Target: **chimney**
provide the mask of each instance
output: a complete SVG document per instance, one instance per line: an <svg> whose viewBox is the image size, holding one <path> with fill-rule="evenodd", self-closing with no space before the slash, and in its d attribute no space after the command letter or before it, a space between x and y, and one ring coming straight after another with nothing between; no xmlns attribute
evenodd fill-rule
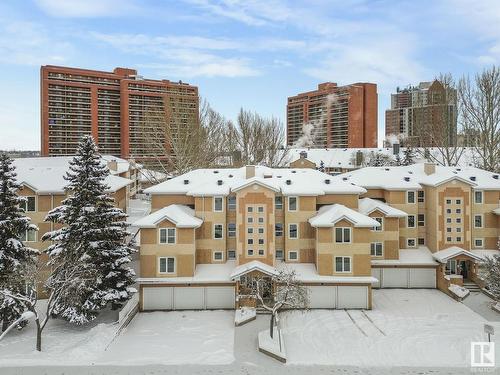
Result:
<svg viewBox="0 0 500 375"><path fill-rule="evenodd" d="M395 143L392 145L393 151L393 155L398 155L400 152L400 145L399 143Z"/></svg>
<svg viewBox="0 0 500 375"><path fill-rule="evenodd" d="M424 162L424 172L426 175L430 175L435 173L435 169L436 165L434 163L430 163L426 162L425 164Z"/></svg>
<svg viewBox="0 0 500 375"><path fill-rule="evenodd" d="M356 153L356 166L361 166L363 162L364 156L362 151L360 150L359 149Z"/></svg>
<svg viewBox="0 0 500 375"><path fill-rule="evenodd" d="M117 161L114 159L110 161L108 161L107 166L110 171L117 171Z"/></svg>
<svg viewBox="0 0 500 375"><path fill-rule="evenodd" d="M307 152L305 151L301 151L299 155L300 155L300 159L307 159Z"/></svg>
<svg viewBox="0 0 500 375"><path fill-rule="evenodd" d="M255 166L253 165L247 165L246 168L246 179L249 179L255 177Z"/></svg>

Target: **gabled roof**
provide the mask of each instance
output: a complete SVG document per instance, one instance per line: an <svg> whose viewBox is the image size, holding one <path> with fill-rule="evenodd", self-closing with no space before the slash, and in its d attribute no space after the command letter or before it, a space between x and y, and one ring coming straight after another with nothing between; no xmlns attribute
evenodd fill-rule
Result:
<svg viewBox="0 0 500 375"><path fill-rule="evenodd" d="M279 191L279 187L277 184L260 177L254 177L246 180L242 180L242 181L233 185L231 191L235 192L243 189L254 184L256 184L269 189L273 191L278 192Z"/></svg>
<svg viewBox="0 0 500 375"><path fill-rule="evenodd" d="M332 227L339 221L344 219L349 221L356 227L379 227L380 223L373 219L365 215L340 204L334 204L321 207L317 214L308 220L312 227Z"/></svg>
<svg viewBox="0 0 500 375"><path fill-rule="evenodd" d="M134 222L133 225L140 228L155 228L161 221L167 220L173 223L177 228L197 228L201 226L203 222L203 220L195 216L194 210L184 205L172 204Z"/></svg>
<svg viewBox="0 0 500 375"><path fill-rule="evenodd" d="M273 267L259 261L255 260L236 267L230 275L230 278L233 280L237 279L242 276L250 272L254 271L258 271L267 275L272 276L278 275L279 272Z"/></svg>
<svg viewBox="0 0 500 375"><path fill-rule="evenodd" d="M483 261L483 258L477 255L470 251L461 248L457 246L453 246L446 249L438 251L433 254L434 259L441 263L446 263L448 260L458 256L463 255L467 256L478 261Z"/></svg>
<svg viewBox="0 0 500 375"><path fill-rule="evenodd" d="M395 208L379 200L368 198L364 198L359 200L358 211L363 214L368 215L377 210L383 213L387 217L403 218L409 215L405 212Z"/></svg>

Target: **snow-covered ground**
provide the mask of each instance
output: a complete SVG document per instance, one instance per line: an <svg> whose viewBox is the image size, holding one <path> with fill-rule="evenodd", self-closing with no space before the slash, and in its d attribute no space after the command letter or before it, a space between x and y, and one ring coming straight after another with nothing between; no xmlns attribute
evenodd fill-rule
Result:
<svg viewBox="0 0 500 375"><path fill-rule="evenodd" d="M407 366L444 367L470 367L470 342L475 341L485 341L483 326L486 321L480 316L461 303L455 301L437 290L385 289L387 290L375 290L373 295L374 307L372 311L314 310L304 313L296 311L282 314L282 325L289 364L315 364L372 367ZM500 351L497 347L497 358L500 358ZM500 324L496 323L497 328L500 332Z"/></svg>
<svg viewBox="0 0 500 375"><path fill-rule="evenodd" d="M106 353L96 362L127 365L154 364L204 364L208 365L223 364L228 364L234 361L233 351L234 339L234 311L184 311L182 312L155 312L138 314L116 340Z"/></svg>

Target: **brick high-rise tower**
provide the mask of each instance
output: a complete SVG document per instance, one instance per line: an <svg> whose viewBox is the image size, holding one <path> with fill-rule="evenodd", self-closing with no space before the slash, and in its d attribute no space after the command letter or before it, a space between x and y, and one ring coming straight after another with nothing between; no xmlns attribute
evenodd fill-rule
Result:
<svg viewBox="0 0 500 375"><path fill-rule="evenodd" d="M366 148L377 147L377 105L378 97L376 84L368 83L358 83L338 87L336 83L328 82L319 84L317 90L303 93L288 98L287 111L287 145L340 148Z"/></svg>
<svg viewBox="0 0 500 375"><path fill-rule="evenodd" d="M172 117L172 121L198 121L198 88L185 83L162 80L143 79L134 69L116 68L111 72L107 72L56 66L41 66L41 156L69 155L74 154L79 138L83 135L91 134L99 146L100 152L126 158L134 158L140 161L151 159L160 155L152 155L153 151L144 135L144 122L148 110L166 110Z"/></svg>

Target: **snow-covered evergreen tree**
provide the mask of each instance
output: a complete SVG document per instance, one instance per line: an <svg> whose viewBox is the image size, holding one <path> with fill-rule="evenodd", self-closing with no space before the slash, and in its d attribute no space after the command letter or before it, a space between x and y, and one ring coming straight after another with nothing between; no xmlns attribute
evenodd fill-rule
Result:
<svg viewBox="0 0 500 375"><path fill-rule="evenodd" d="M413 149L414 148L408 147L403 151L403 158L401 161L401 165L406 166L407 166L411 165L415 163L414 159L415 157L415 153Z"/></svg>
<svg viewBox="0 0 500 375"><path fill-rule="evenodd" d="M493 294L499 301L500 297L500 256L497 255L492 257L486 257L486 261L485 261L483 266L485 270L484 280L485 278L486 287L492 295Z"/></svg>
<svg viewBox="0 0 500 375"><path fill-rule="evenodd" d="M16 192L20 187L16 179L16 175L12 160L5 154L0 154L0 289L13 294L22 293L25 289L25 281L23 276L27 268L33 266L36 262L38 251L25 246L22 240L28 230L37 230L36 226L30 223L30 218L25 215L23 207L25 199L18 196ZM4 294L0 294L0 320L4 329L11 322L17 320L26 309L23 303ZM23 326L22 321L19 326Z"/></svg>
<svg viewBox="0 0 500 375"><path fill-rule="evenodd" d="M126 238L129 234L123 211L113 206L113 199L106 192L105 178L109 175L109 171L98 152L97 147L89 135L80 140L76 155L70 163L70 170L65 177L68 182L66 189L69 195L62 203L47 215L46 220L62 225L62 228L45 234L43 240L54 241L47 249L50 264L54 270L48 281L48 286L57 286L59 279L67 280L67 269L76 262L85 276L81 279L72 281L78 288L68 285L68 289L78 290L78 293L67 293L57 301L52 313L76 324L83 324L94 319L100 310L109 304L118 305L128 300L135 291L133 284L134 271L125 265L131 261L130 255L134 250L126 244Z"/></svg>
<svg viewBox="0 0 500 375"><path fill-rule="evenodd" d="M323 161L321 159L320 164L320 165L318 169L319 171L324 173L325 171L325 165Z"/></svg>

